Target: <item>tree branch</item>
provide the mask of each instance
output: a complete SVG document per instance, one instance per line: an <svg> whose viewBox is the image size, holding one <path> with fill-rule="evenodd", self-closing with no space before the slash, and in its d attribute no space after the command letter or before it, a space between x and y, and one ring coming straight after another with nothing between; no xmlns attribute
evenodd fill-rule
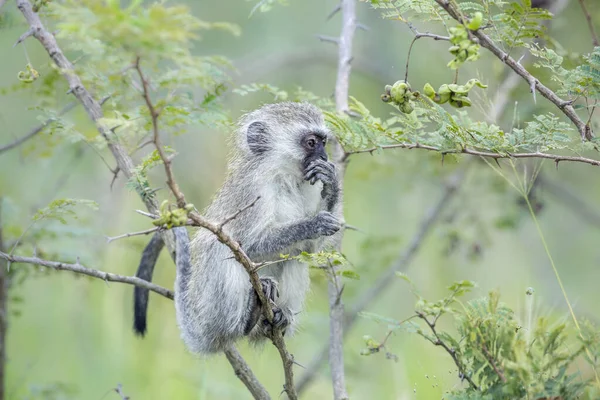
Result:
<svg viewBox="0 0 600 400"><path fill-rule="evenodd" d="M349 399L346 387L345 376L343 347L344 327L344 304L341 297L343 288L340 277L336 272L336 268L331 266L330 278L328 282L328 292L330 315L329 362L333 388L334 400ZM335 97L336 111L343 114L348 112L349 83L351 70L353 38L357 28L356 13L356 0L341 0L339 7L341 12L342 24L340 35L337 41L338 47L338 64L335 91ZM341 178L340 183L343 187L343 178L346 166L346 154L338 140L333 140L331 145L332 159ZM328 243L337 249L341 249L343 230L332 237ZM340 196L338 204L333 212L337 216L343 220L343 191L340 187Z"/></svg>
<svg viewBox="0 0 600 400"><path fill-rule="evenodd" d="M554 92L543 84L526 70L522 65L497 46L481 29L469 32L478 39L481 46L487 49L526 81L530 86L532 91L535 90L551 102L572 121L580 133L582 140L589 140L593 138L593 134L590 126L585 123L577 114L570 101L563 100ZM460 23L465 23L461 14L457 12L451 2L447 0L435 0L437 4L441 7L453 18Z"/></svg>
<svg viewBox="0 0 600 400"><path fill-rule="evenodd" d="M4 259L0 259L0 400L5 400L6 380L6 336L8 324L8 312L7 305L9 285L10 281L8 275L7 264ZM3 198L0 196L0 252L4 251L2 216L2 206Z"/></svg>
<svg viewBox="0 0 600 400"><path fill-rule="evenodd" d="M374 284L370 285L369 290L363 293L355 303L350 311L346 314L344 324L344 336L351 329L358 319L358 313L362 311L370 305L391 283L395 282L394 276L398 272L406 269L419 249L435 223L440 217L464 179L464 171L460 171L459 173L451 177L447 183L444 192L437 203L427 212L409 246L404 250L390 267L379 275ZM307 367L306 371L300 378L298 382L298 390L300 394L306 389L315 377L320 366L326 360L328 348L326 344L311 361Z"/></svg>
<svg viewBox="0 0 600 400"><path fill-rule="evenodd" d="M270 400L271 398L267 391L265 389L260 383L247 365L237 349L233 346L225 350L225 354L236 375L244 384L256 400Z"/></svg>
<svg viewBox="0 0 600 400"><path fill-rule="evenodd" d="M584 0L579 0L579 3L584 14L589 28L592 39L593 45L595 47L600 46L600 42L597 34L596 34L591 15L590 14L585 5Z"/></svg>
<svg viewBox="0 0 600 400"><path fill-rule="evenodd" d="M113 135L109 128L102 124L103 113L100 106L83 85L72 64L65 56L52 34L46 30L39 17L32 9L31 3L27 0L16 0L19 9L29 24L35 38L39 41L46 50L51 58L61 70L63 76L69 84L70 90L83 106L91 120L95 123L98 132L106 139L108 147L116 160L118 168L128 180L133 174L134 165L133 161L125 149L117 142L118 138ZM153 196L146 196L142 198L149 212L158 215L158 204ZM172 233L167 231L163 233L163 239L169 250L169 254L173 255L175 247ZM237 254L244 254L240 246L230 247L238 259ZM209 223L197 215L198 220L209 226ZM281 332L278 332L279 340L283 342ZM264 308L269 310L272 319L272 311L269 306ZM252 282L256 289L257 278ZM229 349L225 351L226 355L232 351ZM262 388L254 388L258 392ZM218 240L224 240L223 235ZM262 289L259 293L259 298L262 294ZM265 299L263 294L261 301ZM252 371L248 368L249 374Z"/></svg>
<svg viewBox="0 0 600 400"><path fill-rule="evenodd" d="M48 118L45 122L39 125L34 128L27 134L17 139L12 142L0 147L0 154L7 151L12 149L20 145L38 134L43 131L46 126L55 120L52 118ZM77 102L71 102L61 110L58 114L60 116L66 113L72 109L77 105Z"/></svg>
<svg viewBox="0 0 600 400"><path fill-rule="evenodd" d="M0 251L0 258L12 263L23 263L37 265L58 270L65 270L97 278L109 282L120 282L140 287L152 291L170 299L174 298L173 292L169 290L140 278L129 276L124 276L93 269L85 267L78 262L74 264L61 262L44 260L37 257L25 257L8 254Z"/></svg>
<svg viewBox="0 0 600 400"><path fill-rule="evenodd" d="M402 148L409 149L420 149L439 152L443 155L450 154L465 154L489 158L496 159L534 158L548 159L552 160L557 164L564 161L583 163L595 166L600 166L600 160L576 156L564 156L540 152L520 153L507 153L503 154L469 149L468 148L447 150L433 146L418 144L420 143L398 143L396 144L384 145L377 147L349 152L347 154L349 155L363 153L372 153L379 149L385 150L386 149Z"/></svg>
<svg viewBox="0 0 600 400"><path fill-rule="evenodd" d="M156 232L160 230L160 227L154 227L149 229L141 231L135 232L126 233L124 234L112 237L106 237L107 241L107 243L110 243L115 240L132 237L134 236L145 235Z"/></svg>

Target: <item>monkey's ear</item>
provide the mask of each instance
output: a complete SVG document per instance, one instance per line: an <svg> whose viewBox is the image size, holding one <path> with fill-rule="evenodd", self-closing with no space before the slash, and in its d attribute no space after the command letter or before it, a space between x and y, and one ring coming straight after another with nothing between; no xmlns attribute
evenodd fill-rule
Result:
<svg viewBox="0 0 600 400"><path fill-rule="evenodd" d="M269 150L268 139L268 130L266 124L262 122L257 121L250 124L247 129L247 142L250 149L253 153L258 154L262 154Z"/></svg>

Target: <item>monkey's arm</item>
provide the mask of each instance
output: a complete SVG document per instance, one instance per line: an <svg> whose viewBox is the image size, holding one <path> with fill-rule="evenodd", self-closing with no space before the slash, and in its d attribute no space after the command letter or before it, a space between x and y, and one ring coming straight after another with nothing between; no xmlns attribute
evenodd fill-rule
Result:
<svg viewBox="0 0 600 400"><path fill-rule="evenodd" d="M339 200L339 195L340 191L339 180L337 176L335 165L332 163L321 159L317 159L308 164L305 170L305 180L309 181L312 185L318 180L322 181L323 185L323 189L321 195L325 205L325 210L326 210L332 213Z"/></svg>
<svg viewBox="0 0 600 400"><path fill-rule="evenodd" d="M245 248L246 252L250 258L255 258L267 255L280 253L296 243L304 240L315 239L321 236L328 236L332 235L339 230L341 226L337 218L327 211L323 211L313 218L284 226L267 230L257 236L254 241Z"/></svg>

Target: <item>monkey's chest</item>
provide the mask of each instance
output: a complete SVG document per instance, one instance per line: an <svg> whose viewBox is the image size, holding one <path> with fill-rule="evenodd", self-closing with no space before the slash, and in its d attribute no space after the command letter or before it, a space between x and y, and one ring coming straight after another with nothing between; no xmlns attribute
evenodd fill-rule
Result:
<svg viewBox="0 0 600 400"><path fill-rule="evenodd" d="M314 216L320 211L322 183L318 181L315 185L311 185L306 182L296 184L286 184L279 187L277 193L274 194L274 204L276 205L275 214L277 220L282 222L289 221L294 221Z"/></svg>

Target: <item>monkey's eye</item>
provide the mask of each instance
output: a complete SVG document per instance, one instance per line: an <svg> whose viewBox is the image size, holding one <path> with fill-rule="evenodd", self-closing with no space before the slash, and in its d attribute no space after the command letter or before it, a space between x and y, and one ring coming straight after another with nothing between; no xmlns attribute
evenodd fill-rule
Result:
<svg viewBox="0 0 600 400"><path fill-rule="evenodd" d="M316 145L316 140L313 138L309 138L306 142L306 144L309 148L314 149Z"/></svg>

